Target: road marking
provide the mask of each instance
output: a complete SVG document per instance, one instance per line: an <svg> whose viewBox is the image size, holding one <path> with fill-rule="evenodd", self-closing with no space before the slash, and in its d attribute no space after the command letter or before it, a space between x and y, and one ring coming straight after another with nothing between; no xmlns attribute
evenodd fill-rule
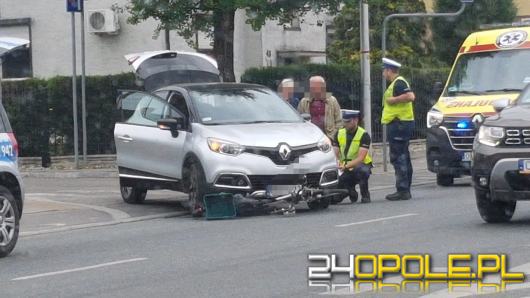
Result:
<svg viewBox="0 0 530 298"><path fill-rule="evenodd" d="M131 259L112 262L95 265L92 266L82 267L71 269L59 271L52 272L39 274L27 276L12 279L12 281L16 281L33 279L38 278L58 275L70 273L95 269L105 267L122 264L134 262L144 261L148 259L146 258L134 258L136 259Z"/></svg>
<svg viewBox="0 0 530 298"><path fill-rule="evenodd" d="M339 228L352 226L357 225L382 221L393 219L408 217L412 216L416 216L419 214L411 213L409 214L404 214L395 216L380 218L374 219L358 222L351 223L345 224L341 224L334 226Z"/></svg>

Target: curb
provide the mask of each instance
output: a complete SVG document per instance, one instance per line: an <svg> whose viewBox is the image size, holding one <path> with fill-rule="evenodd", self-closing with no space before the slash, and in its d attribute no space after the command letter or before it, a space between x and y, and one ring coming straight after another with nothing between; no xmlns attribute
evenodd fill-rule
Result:
<svg viewBox="0 0 530 298"><path fill-rule="evenodd" d="M156 219L177 217L189 214L189 212L185 211L178 211L176 212L162 213L160 214L144 216L127 218L106 222L95 223L74 225L71 226L52 229L37 231L21 232L19 237L26 237L54 233L70 231L90 228L107 226L143 221L151 220Z"/></svg>
<svg viewBox="0 0 530 298"><path fill-rule="evenodd" d="M117 170L113 169L111 170L104 170L76 171L67 170L63 171L40 171L42 170L32 171L29 172L25 171L21 172L21 176L24 178L48 178L52 179L57 178L61 179L66 178L74 179L77 178L118 178L118 174Z"/></svg>

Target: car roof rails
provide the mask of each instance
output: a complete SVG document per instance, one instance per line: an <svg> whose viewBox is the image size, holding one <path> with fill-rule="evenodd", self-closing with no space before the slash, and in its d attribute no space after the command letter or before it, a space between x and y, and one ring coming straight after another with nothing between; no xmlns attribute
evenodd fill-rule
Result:
<svg viewBox="0 0 530 298"><path fill-rule="evenodd" d="M501 29L502 29L518 27L523 27L530 26L530 19L528 20L525 19L517 22L507 23L505 23L483 24L479 26L480 31L481 30Z"/></svg>

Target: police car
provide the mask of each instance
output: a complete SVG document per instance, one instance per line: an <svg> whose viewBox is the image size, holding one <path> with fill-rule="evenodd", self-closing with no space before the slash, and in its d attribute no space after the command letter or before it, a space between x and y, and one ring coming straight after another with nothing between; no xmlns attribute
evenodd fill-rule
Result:
<svg viewBox="0 0 530 298"><path fill-rule="evenodd" d="M23 202L24 194L22 180L18 168L18 144L3 106L0 102L0 258L9 255L17 243L19 230L19 223L23 208ZM30 44L27 40L15 38L0 38L0 57L13 50Z"/></svg>

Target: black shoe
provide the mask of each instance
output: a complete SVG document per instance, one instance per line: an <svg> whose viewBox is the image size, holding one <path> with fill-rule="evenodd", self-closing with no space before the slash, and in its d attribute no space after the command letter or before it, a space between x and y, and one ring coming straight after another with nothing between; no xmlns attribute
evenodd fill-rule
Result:
<svg viewBox="0 0 530 298"><path fill-rule="evenodd" d="M397 192L386 196L386 199L390 201L409 200L411 199L411 195L410 192L403 191L399 191Z"/></svg>
<svg viewBox="0 0 530 298"><path fill-rule="evenodd" d="M349 198L352 204L353 203L354 203L358 201L358 195L355 189L351 189L349 194Z"/></svg>
<svg viewBox="0 0 530 298"><path fill-rule="evenodd" d="M371 201L369 194L368 196L363 196L361 199L361 203L370 203Z"/></svg>

